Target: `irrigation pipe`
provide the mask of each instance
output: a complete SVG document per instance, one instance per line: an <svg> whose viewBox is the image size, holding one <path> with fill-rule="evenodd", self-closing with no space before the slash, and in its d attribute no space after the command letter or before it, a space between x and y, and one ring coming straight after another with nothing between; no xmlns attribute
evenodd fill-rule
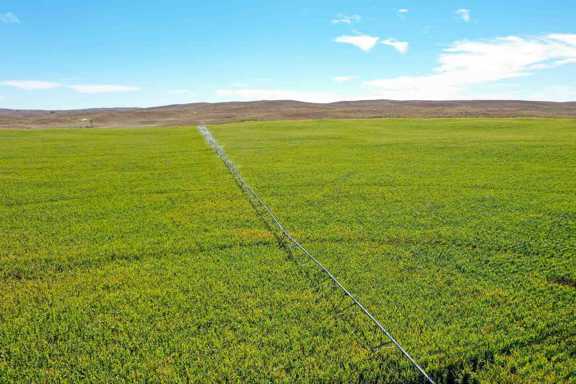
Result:
<svg viewBox="0 0 576 384"><path fill-rule="evenodd" d="M309 259L313 261L322 272L331 279L334 284L343 292L345 296L349 297L353 302L377 327L395 346L402 354L427 380L430 384L435 384L431 377L425 371L371 312L346 288L340 282L329 270L292 236L268 206L244 179L232 161L227 156L225 152L205 125L201 125L196 128L209 145L224 163L227 168L233 176L238 184L251 200L257 202L265 211L272 220L273 224L288 241L303 252Z"/></svg>

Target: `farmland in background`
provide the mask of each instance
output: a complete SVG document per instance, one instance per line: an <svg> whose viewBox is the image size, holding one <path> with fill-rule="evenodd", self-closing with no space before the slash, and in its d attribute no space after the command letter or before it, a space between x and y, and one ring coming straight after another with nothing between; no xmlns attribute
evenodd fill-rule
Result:
<svg viewBox="0 0 576 384"><path fill-rule="evenodd" d="M372 354L347 321L335 318L330 301L283 251L235 184L230 174L192 126L187 128L0 131L0 382L153 381L265 381L418 382L418 376L410 370L394 371L403 362L393 353ZM209 127L243 175L295 235L361 299L439 382L552 383L576 381L576 197L576 121L567 119L515 120L388 120L236 123Z"/></svg>

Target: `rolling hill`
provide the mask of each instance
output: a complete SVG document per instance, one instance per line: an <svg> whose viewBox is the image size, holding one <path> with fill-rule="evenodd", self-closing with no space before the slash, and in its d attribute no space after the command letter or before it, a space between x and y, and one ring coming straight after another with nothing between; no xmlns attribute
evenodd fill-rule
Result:
<svg viewBox="0 0 576 384"><path fill-rule="evenodd" d="M80 119L92 119L94 127L134 127L191 125L201 122L212 124L239 121L262 120L290 120L335 118L340 119L363 118L426 117L576 117L576 102L489 101L393 101L389 100L349 101L321 104L285 100L281 101L232 102L214 103L197 103L145 108L113 108L53 111L45 110L16 110L0 109L0 128L78 127L83 125Z"/></svg>

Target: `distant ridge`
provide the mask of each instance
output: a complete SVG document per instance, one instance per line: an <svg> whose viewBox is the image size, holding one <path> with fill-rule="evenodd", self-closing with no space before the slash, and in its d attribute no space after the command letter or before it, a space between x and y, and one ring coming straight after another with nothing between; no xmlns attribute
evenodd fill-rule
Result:
<svg viewBox="0 0 576 384"><path fill-rule="evenodd" d="M344 101L324 104L310 103L288 100L270 101L202 103L173 105L145 108L98 108L62 111L0 109L0 128L80 127L80 119L92 119L95 127L133 127L194 125L201 122L211 124L238 121L255 120L345 119L358 118L433 117L576 117L576 102L499 101L400 101L384 100Z"/></svg>

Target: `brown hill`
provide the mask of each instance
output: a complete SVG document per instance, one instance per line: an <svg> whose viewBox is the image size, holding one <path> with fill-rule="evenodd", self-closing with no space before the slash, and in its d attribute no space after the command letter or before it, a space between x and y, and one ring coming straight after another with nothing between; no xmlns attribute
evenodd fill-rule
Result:
<svg viewBox="0 0 576 384"><path fill-rule="evenodd" d="M576 117L576 102L556 103L552 102L510 101L406 101L372 100L370 101L347 101L324 104L309 103L294 101L267 101L245 102L199 103L146 108L114 108L59 111L0 109L0 128L80 127L82 119L91 119L95 127L133 127L191 125L201 122L211 124L235 121L256 120L351 118L433 117Z"/></svg>

